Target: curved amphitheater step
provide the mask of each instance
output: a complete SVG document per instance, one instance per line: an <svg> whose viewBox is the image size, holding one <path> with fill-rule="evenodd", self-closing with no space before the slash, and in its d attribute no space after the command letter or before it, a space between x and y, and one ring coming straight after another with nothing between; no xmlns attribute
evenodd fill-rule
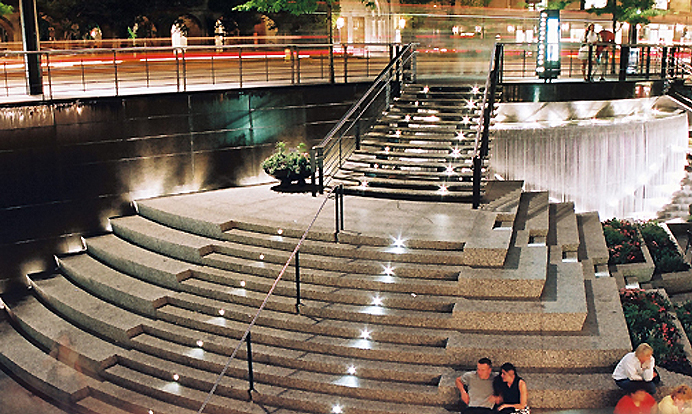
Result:
<svg viewBox="0 0 692 414"><path fill-rule="evenodd" d="M483 88L472 85L452 86L407 84L401 93L362 138L360 148L353 153L335 175L331 185L343 184L347 194L399 199L468 202L472 201L472 161L483 97Z"/></svg>
<svg viewBox="0 0 692 414"><path fill-rule="evenodd" d="M604 240L593 235L598 216L576 214L571 204L549 204L547 194L502 191L495 201L476 211L465 205L346 197L348 231L334 241L332 201L327 202L300 254L301 305L296 308L295 268L290 265L252 330L254 391L249 392L246 346L240 346L205 413L326 413L338 407L345 413L446 413L459 401L453 379L485 355L497 362L513 361L529 385L531 407L547 409L605 407L614 403L619 394L609 377L613 365L631 347L613 279L594 275L603 260ZM0 362L24 382L81 413L192 413L199 409L314 212L321 201L310 196L273 193L265 186L138 201L138 215L111 219L113 233L87 239L87 252L57 258L58 273L31 278L31 289L20 296L4 296L7 317L0 324ZM672 386L686 380L664 371L664 384Z"/></svg>

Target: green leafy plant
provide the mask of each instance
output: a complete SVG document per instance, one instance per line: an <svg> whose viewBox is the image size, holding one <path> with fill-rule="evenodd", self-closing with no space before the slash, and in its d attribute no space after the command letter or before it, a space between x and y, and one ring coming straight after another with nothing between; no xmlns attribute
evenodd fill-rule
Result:
<svg viewBox="0 0 692 414"><path fill-rule="evenodd" d="M676 314L689 340L692 341L692 301L687 301L680 305L676 305L675 308Z"/></svg>
<svg viewBox="0 0 692 414"><path fill-rule="evenodd" d="M670 370L688 375L692 374L692 366L688 360L681 342L682 335L675 324L673 315L674 307L666 298L655 291L645 291L641 289L624 289L619 292L624 314L629 330L631 342L634 348L644 341L650 344L654 350L654 355L658 365Z"/></svg>
<svg viewBox="0 0 692 414"><path fill-rule="evenodd" d="M654 221L648 221L640 224L641 234L648 247L655 265L655 273L657 274L688 270L689 266L684 259L679 253L675 245L666 231Z"/></svg>
<svg viewBox="0 0 692 414"><path fill-rule="evenodd" d="M613 218L602 223L605 239L609 252L609 264L620 264L644 262L644 257L641 248L641 240L637 232L635 224L626 220L620 220Z"/></svg>
<svg viewBox="0 0 692 414"><path fill-rule="evenodd" d="M294 149L287 150L287 145L283 142L277 142L275 152L269 157L263 161L262 166L263 170L268 174L283 181L291 181L303 179L311 174L311 167L310 156L307 151L307 147L303 142Z"/></svg>

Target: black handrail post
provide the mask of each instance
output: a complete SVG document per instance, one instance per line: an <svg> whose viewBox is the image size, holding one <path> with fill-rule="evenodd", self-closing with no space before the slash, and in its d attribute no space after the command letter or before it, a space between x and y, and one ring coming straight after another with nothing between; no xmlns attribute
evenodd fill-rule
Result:
<svg viewBox="0 0 692 414"><path fill-rule="evenodd" d="M296 84L300 84L301 79L301 75L300 58L298 46L294 46L295 53L296 57Z"/></svg>
<svg viewBox="0 0 692 414"><path fill-rule="evenodd" d="M360 129L361 124L361 120L360 118L356 121L355 126L355 146L356 150L360 150L361 148L361 132L360 134L361 128Z"/></svg>
<svg viewBox="0 0 692 414"><path fill-rule="evenodd" d="M339 193L341 188L340 184L334 188L335 210L335 241L338 242L338 240L340 229L340 213L339 208L340 210Z"/></svg>
<svg viewBox="0 0 692 414"><path fill-rule="evenodd" d="M248 370L249 389L248 390L249 399L252 400L252 391L255 391L254 384L254 378L252 358L251 334L249 330L246 337L247 352Z"/></svg>
<svg viewBox="0 0 692 414"><path fill-rule="evenodd" d="M347 51L348 45L344 44L343 44L344 64L344 84L348 83L348 55Z"/></svg>
<svg viewBox="0 0 692 414"><path fill-rule="evenodd" d="M588 49L588 63L587 76L587 80L590 82L592 80L593 60L594 55L593 51L593 47L592 44L589 44Z"/></svg>
<svg viewBox="0 0 692 414"><path fill-rule="evenodd" d="M296 293L296 314L300 314L301 299L300 288L300 270L299 255L299 251L296 251L295 258L295 271Z"/></svg>
<svg viewBox="0 0 692 414"><path fill-rule="evenodd" d="M317 152L315 148L313 146L310 150L311 177L311 188L312 196L315 197L317 196L316 175L316 166L317 162L316 157Z"/></svg>
<svg viewBox="0 0 692 414"><path fill-rule="evenodd" d="M324 190L324 149L320 147L318 155L319 183L318 189L320 194L323 194Z"/></svg>
<svg viewBox="0 0 692 414"><path fill-rule="evenodd" d="M648 79L650 76L650 72L651 52L651 48L650 46L646 46L648 47L642 49L643 51L646 50L646 78Z"/></svg>
<svg viewBox="0 0 692 414"><path fill-rule="evenodd" d="M629 56L630 46L622 46L621 49L620 63L619 74L619 81L626 81L626 72L629 65Z"/></svg>
<svg viewBox="0 0 692 414"><path fill-rule="evenodd" d="M344 209L344 186L345 185L341 184L339 185L340 189L340 210L341 214L340 219L340 230L344 230L344 218L345 214Z"/></svg>
<svg viewBox="0 0 692 414"><path fill-rule="evenodd" d="M668 47L664 46L662 49L661 56L661 71L660 75L662 78L666 78L667 74L668 55L668 51L669 51Z"/></svg>
<svg viewBox="0 0 692 414"><path fill-rule="evenodd" d="M481 172L482 160L479 154L476 154L473 159L473 209L477 209L480 205L481 181Z"/></svg>

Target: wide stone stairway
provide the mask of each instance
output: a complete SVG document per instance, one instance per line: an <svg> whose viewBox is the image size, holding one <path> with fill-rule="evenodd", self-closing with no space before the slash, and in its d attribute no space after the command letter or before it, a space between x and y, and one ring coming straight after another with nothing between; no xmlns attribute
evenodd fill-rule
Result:
<svg viewBox="0 0 692 414"><path fill-rule="evenodd" d="M530 406L535 409L595 408L612 406L621 395L610 377L614 365L631 347L615 281L607 272L608 253L597 213L576 214L572 203L550 203L546 192L522 192L522 182L484 180L482 208L471 209L471 162L481 95L477 87L445 88L410 85L367 135L335 179L345 185L344 230L335 233L335 199L272 191L270 184L137 201L133 216L111 218L111 232L86 239L84 251L56 258L56 270L27 276L27 289L3 294L4 310L0 324L0 364L26 387L59 405L69 413L114 414L195 413L205 404L204 413L443 414L458 409L459 395L453 380L483 357L490 357L497 365L512 361L528 384ZM248 366L248 346L239 342L262 304L266 305L251 331L252 372ZM665 392L688 379L661 369ZM297 260L284 265L313 220Z"/></svg>
<svg viewBox="0 0 692 414"><path fill-rule="evenodd" d="M242 345L204 411L211 413L446 413L459 401L453 378L486 355L499 364L511 360L528 383L532 408L603 407L613 403L619 395L609 375L614 363L631 348L613 278L600 277L607 255L597 214L575 214L572 204L549 204L546 193L521 193L520 183L489 183L494 198L477 211L461 203L438 203L346 197L345 229L334 242L333 201L328 200L300 252L301 304L296 312L295 269L292 262L251 332L254 386L250 401L246 346ZM86 251L57 258L59 266L55 273L30 276L29 291L4 296L6 316L0 327L0 363L28 386L80 413L196 413L300 237L323 201L305 194L278 194L265 185L139 201L136 215L111 219L112 233L86 239ZM676 375L662 371L666 386L680 382Z"/></svg>
<svg viewBox="0 0 692 414"><path fill-rule="evenodd" d="M355 151L336 174L332 183L343 184L347 194L378 197L444 201L472 201L472 162L483 100L483 88L472 85L452 86L442 85L408 84L393 101L389 108L363 136L360 148Z"/></svg>

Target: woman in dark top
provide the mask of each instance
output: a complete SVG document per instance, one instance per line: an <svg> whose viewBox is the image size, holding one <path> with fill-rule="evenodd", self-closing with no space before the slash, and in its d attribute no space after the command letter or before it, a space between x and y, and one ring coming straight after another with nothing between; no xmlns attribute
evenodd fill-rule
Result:
<svg viewBox="0 0 692 414"><path fill-rule="evenodd" d="M528 396L527 386L524 380L517 375L515 367L510 363L506 363L501 366L501 374L495 378L493 386L496 399L496 403L494 410L504 414L516 413L527 408Z"/></svg>

